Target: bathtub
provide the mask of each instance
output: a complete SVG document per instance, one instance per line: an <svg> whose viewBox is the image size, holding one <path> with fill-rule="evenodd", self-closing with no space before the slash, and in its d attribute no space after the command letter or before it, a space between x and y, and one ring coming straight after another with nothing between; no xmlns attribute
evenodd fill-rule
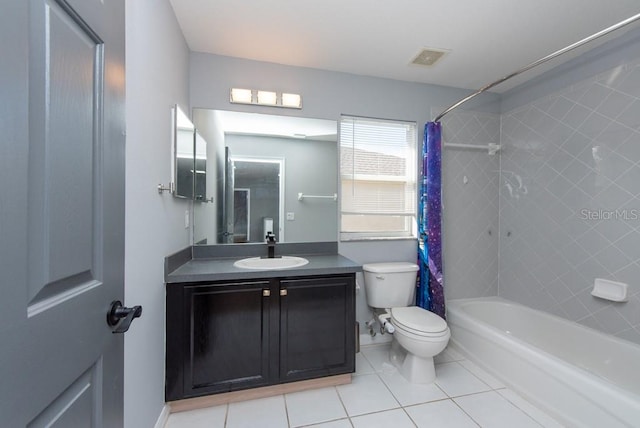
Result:
<svg viewBox="0 0 640 428"><path fill-rule="evenodd" d="M447 321L452 333L451 341L467 358L484 368L512 389L568 427L640 427L640 346L599 332L570 321L499 298L451 300L447 301Z"/></svg>

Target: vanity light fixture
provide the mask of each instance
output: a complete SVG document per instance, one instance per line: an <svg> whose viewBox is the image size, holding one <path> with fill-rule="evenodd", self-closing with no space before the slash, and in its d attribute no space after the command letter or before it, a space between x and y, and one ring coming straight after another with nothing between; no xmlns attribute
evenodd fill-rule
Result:
<svg viewBox="0 0 640 428"><path fill-rule="evenodd" d="M233 88L231 90L230 101L233 103L252 104L253 101L252 90L249 89Z"/></svg>
<svg viewBox="0 0 640 428"><path fill-rule="evenodd" d="M294 108L302 109L302 104L301 95L292 93L282 93L282 103L283 107Z"/></svg>
<svg viewBox="0 0 640 428"><path fill-rule="evenodd" d="M238 104L247 104L277 107L301 109L302 107L302 98L300 94L290 93L283 93L272 91L232 88L230 92L230 102Z"/></svg>
<svg viewBox="0 0 640 428"><path fill-rule="evenodd" d="M277 105L277 92L257 90L257 103L261 105L268 105L272 106Z"/></svg>

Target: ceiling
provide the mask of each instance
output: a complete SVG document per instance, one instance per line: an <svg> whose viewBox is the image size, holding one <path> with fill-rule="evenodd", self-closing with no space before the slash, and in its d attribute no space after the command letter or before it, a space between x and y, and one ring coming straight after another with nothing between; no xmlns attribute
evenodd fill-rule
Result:
<svg viewBox="0 0 640 428"><path fill-rule="evenodd" d="M636 0L474 0L441 1L425 0L398 0L384 2L367 0L170 0L189 47L193 51L299 66L408 81L477 89L540 58L634 15L640 13L640 3ZM435 48L450 51L432 67L409 65L422 48ZM556 61L526 74L528 79L560 63ZM494 88L498 93L520 83L522 79ZM611 39L640 24L636 23L612 34ZM572 55L562 55L562 62L586 50L582 49ZM592 49L597 43L587 46Z"/></svg>

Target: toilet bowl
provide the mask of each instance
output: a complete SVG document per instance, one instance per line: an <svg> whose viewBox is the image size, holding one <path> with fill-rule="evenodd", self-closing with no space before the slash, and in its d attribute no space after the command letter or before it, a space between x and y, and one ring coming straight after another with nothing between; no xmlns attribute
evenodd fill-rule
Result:
<svg viewBox="0 0 640 428"><path fill-rule="evenodd" d="M431 383L435 381L435 372L434 357L444 350L450 338L450 331L445 321L437 315L424 309L415 306L411 307L392 308L390 311L391 315L391 323L395 327L394 338L390 355L391 362L396 366L406 379L413 383Z"/></svg>
<svg viewBox="0 0 640 428"><path fill-rule="evenodd" d="M422 308L410 305L414 300L415 280L418 266L411 263L374 263L363 265L365 287L368 305L374 308L374 312L387 311L382 317L387 319L394 329L385 329L393 332L393 339L390 353L390 359L393 364L406 379L413 383L432 383L435 379L435 370L433 358L444 350L450 338L450 331L444 319L433 313Z"/></svg>

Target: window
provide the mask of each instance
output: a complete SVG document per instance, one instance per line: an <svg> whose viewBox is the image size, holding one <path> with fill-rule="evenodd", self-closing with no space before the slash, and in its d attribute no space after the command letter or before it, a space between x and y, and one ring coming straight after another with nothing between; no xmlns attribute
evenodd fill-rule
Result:
<svg viewBox="0 0 640 428"><path fill-rule="evenodd" d="M346 116L342 116L340 126L341 223L341 240L376 239L415 237L416 195L416 124L412 122L403 122Z"/></svg>

